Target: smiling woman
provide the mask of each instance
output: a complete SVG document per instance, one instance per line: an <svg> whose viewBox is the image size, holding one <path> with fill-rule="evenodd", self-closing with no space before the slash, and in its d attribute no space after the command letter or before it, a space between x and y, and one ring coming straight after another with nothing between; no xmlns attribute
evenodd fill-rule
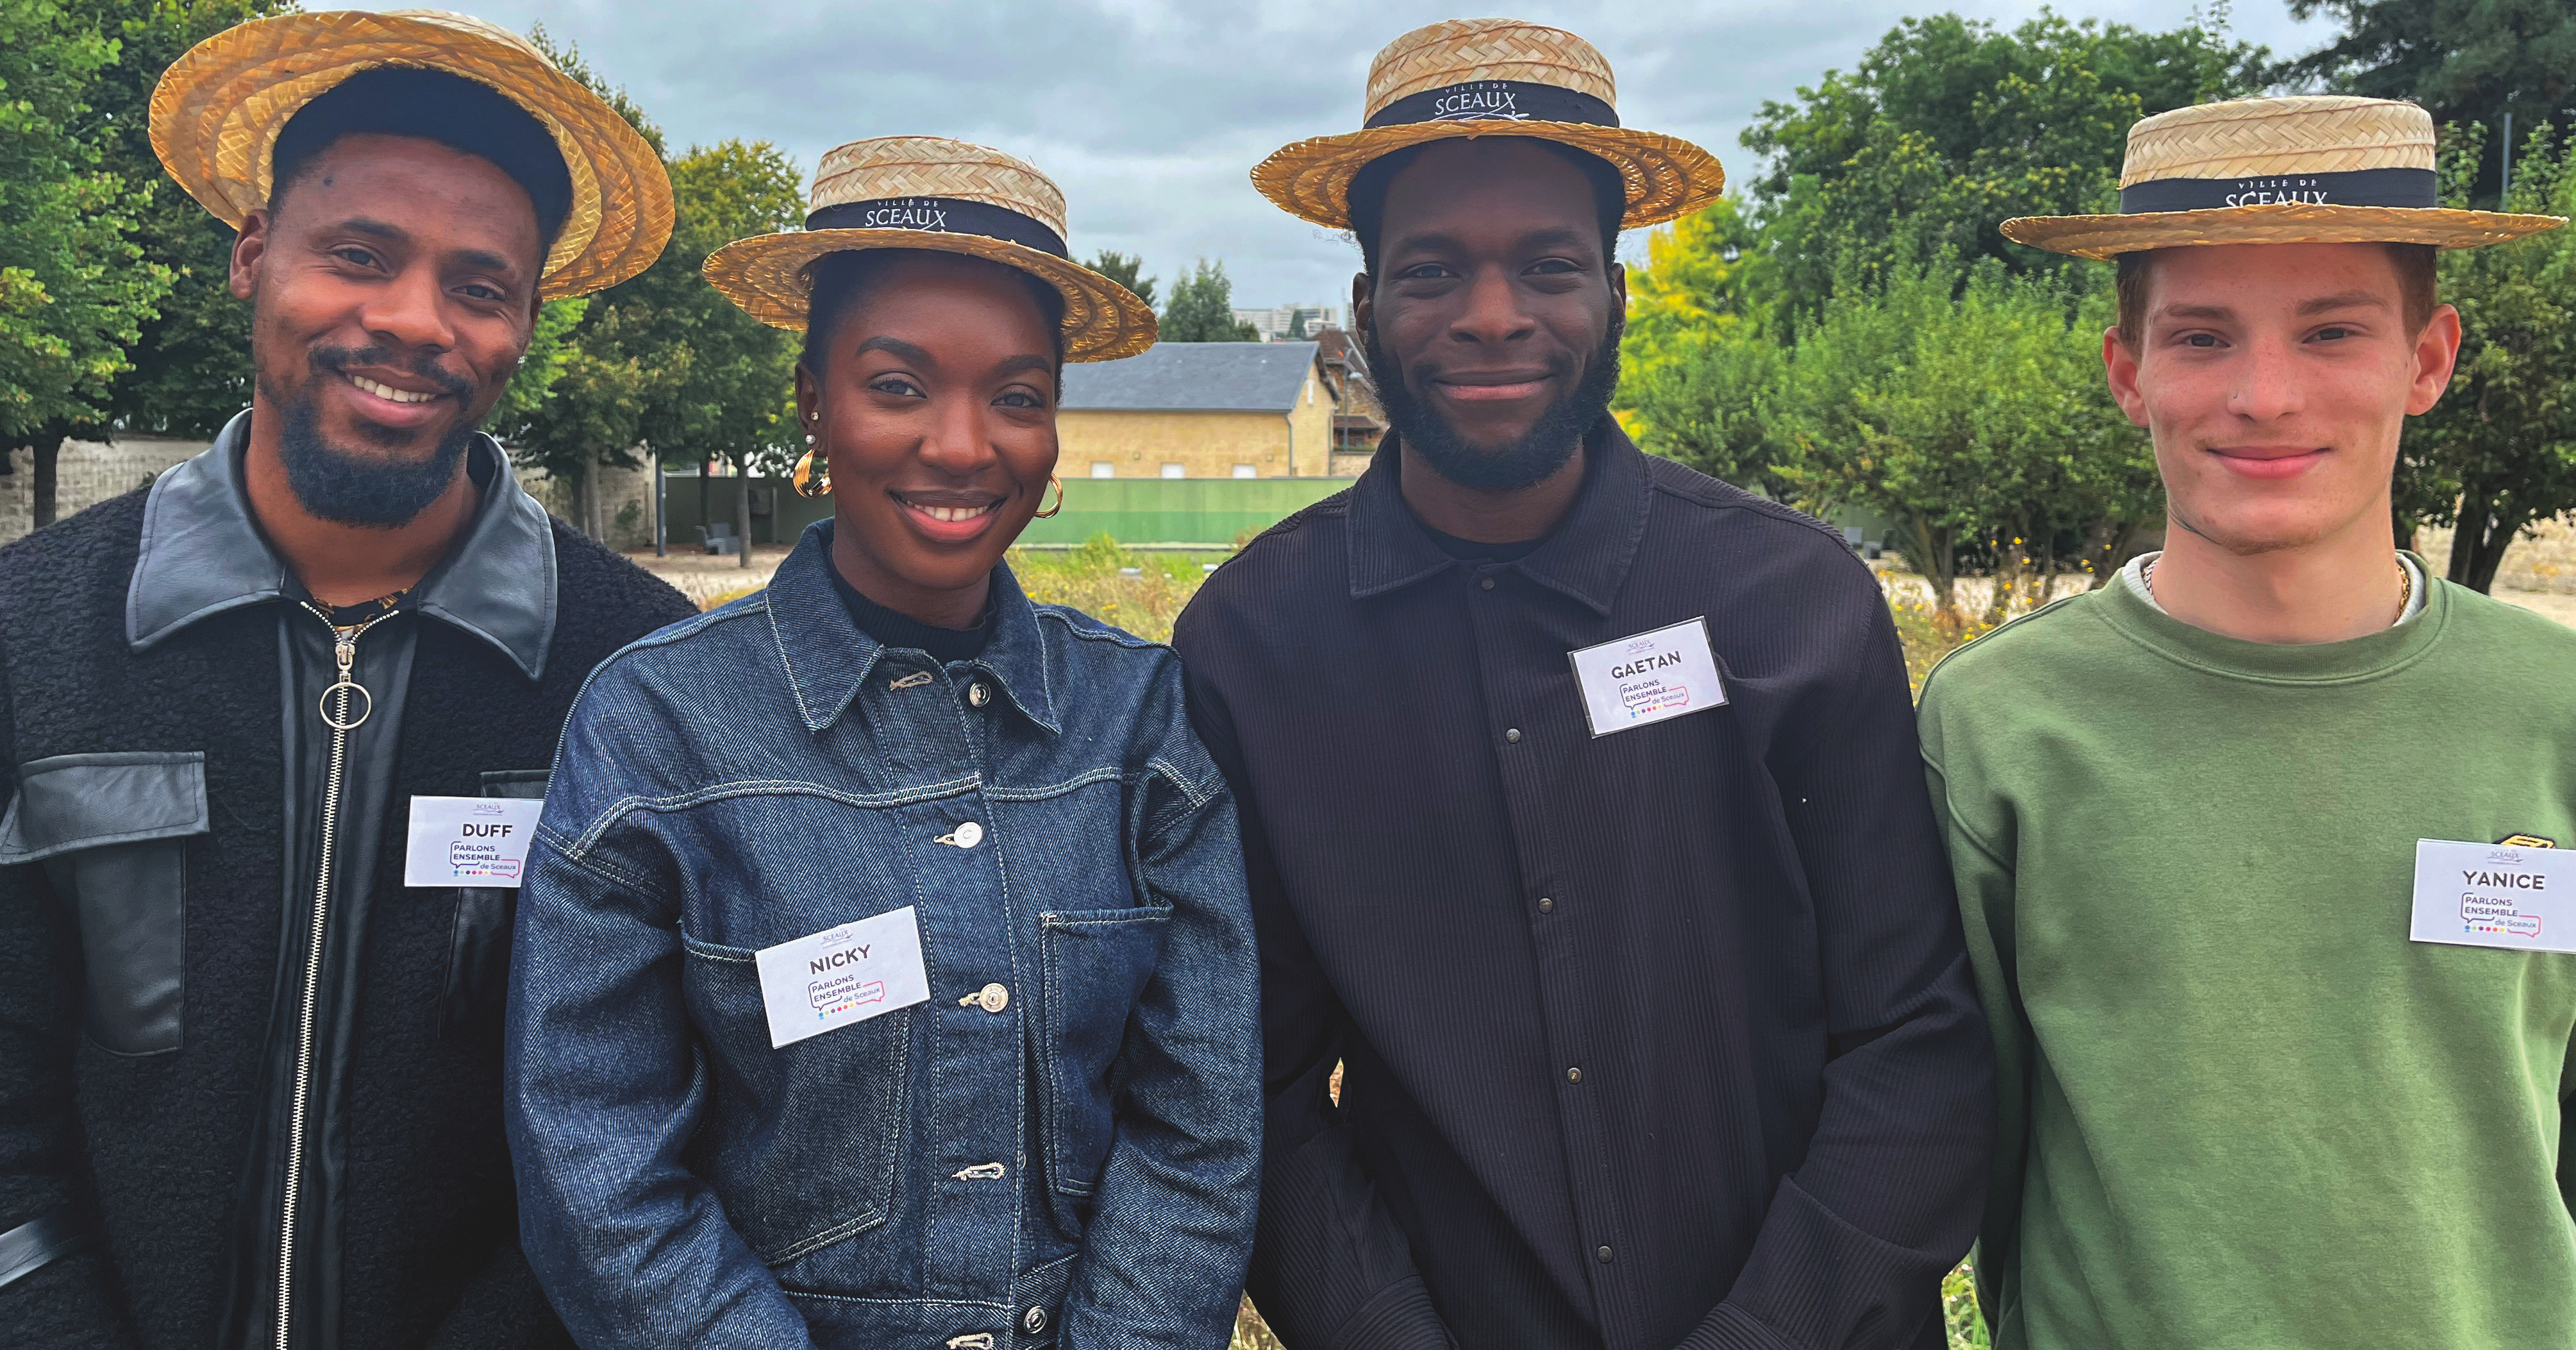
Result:
<svg viewBox="0 0 2576 1350"><path fill-rule="evenodd" d="M807 333L795 394L808 450L798 487L835 500L762 590L664 634L603 667L574 714L549 795L547 822L579 846L532 863L521 897L511 1102L528 1258L584 1345L1211 1345L1226 1339L1251 1242L1260 1120L1254 949L1232 797L1185 717L1179 665L1169 651L1060 606L1032 604L1002 556L1031 518L1058 503L1056 414L1063 362L1126 356L1154 341L1152 312L1123 287L1068 261L1061 196L1034 168L994 151L931 137L846 145L823 158L807 229L736 242L708 258L709 280L756 318Z"/></svg>

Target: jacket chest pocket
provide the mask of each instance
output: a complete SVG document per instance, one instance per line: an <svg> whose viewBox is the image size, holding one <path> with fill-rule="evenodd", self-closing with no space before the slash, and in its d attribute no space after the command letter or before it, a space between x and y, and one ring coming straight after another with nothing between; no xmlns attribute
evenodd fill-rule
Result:
<svg viewBox="0 0 2576 1350"><path fill-rule="evenodd" d="M1086 1200L1093 1195L1113 1136L1114 1072L1127 1027L1158 962L1170 920L1169 906L1154 905L1119 909L1041 914L1048 1159L1051 1189L1063 1200Z"/></svg>
<svg viewBox="0 0 2576 1350"><path fill-rule="evenodd" d="M0 822L0 865L42 864L54 891L74 909L83 945L83 1032L100 1047L123 1056L175 1052L182 1044L186 902L187 840L210 830L202 752L114 752L57 756L19 766L19 790Z"/></svg>
<svg viewBox="0 0 2576 1350"><path fill-rule="evenodd" d="M458 887L447 976L441 999L439 1033L441 1040L491 1039L500 1033L506 1002L509 954L517 890L495 887ZM488 771L481 775L481 797L542 800L550 778L549 769Z"/></svg>

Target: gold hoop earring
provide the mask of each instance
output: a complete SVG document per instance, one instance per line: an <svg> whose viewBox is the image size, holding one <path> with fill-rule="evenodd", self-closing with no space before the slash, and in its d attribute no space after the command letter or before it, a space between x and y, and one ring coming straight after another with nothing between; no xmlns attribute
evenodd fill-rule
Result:
<svg viewBox="0 0 2576 1350"><path fill-rule="evenodd" d="M799 495L809 498L821 498L830 495L832 487L827 453L819 446L807 450L791 471L791 485Z"/></svg>
<svg viewBox="0 0 2576 1350"><path fill-rule="evenodd" d="M1056 476L1050 475L1050 484L1055 490L1055 499L1052 506L1034 513L1034 518L1046 518L1053 517L1061 511L1064 499L1062 483Z"/></svg>

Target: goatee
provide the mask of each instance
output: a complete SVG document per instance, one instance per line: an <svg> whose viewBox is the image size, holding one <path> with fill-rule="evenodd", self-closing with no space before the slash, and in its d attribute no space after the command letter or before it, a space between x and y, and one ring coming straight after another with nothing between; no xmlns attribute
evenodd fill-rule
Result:
<svg viewBox="0 0 2576 1350"><path fill-rule="evenodd" d="M1625 325L1614 322L1574 388L1550 404L1520 439L1499 449L1484 449L1470 444L1443 418L1413 396L1404 367L1383 349L1373 325L1362 335L1366 358L1378 376L1378 391L1392 428L1404 446L1413 450L1443 478L1462 487L1489 492L1512 491L1541 483L1567 464L1585 434L1606 414L1619 379L1620 342Z"/></svg>
<svg viewBox="0 0 2576 1350"><path fill-rule="evenodd" d="M390 530L410 523L449 489L478 428L462 419L443 436L428 458L416 460L370 453L333 443L320 431L319 382L349 367L391 364L384 350L323 348L314 352L311 363L315 377L292 399L266 379L261 382L261 393L280 414L279 443L288 485L303 509L315 517L350 526ZM425 361L412 364L411 372L441 386L461 403L471 386ZM389 449L398 448L407 438L397 432L376 438Z"/></svg>

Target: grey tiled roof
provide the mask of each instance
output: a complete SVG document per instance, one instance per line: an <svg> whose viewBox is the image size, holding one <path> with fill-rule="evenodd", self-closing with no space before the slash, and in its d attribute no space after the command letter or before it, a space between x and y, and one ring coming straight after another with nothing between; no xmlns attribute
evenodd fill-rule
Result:
<svg viewBox="0 0 2576 1350"><path fill-rule="evenodd" d="M1316 357L1316 342L1159 343L1139 355L1109 362L1067 364L1064 371L1063 410L1253 411L1290 412Z"/></svg>

